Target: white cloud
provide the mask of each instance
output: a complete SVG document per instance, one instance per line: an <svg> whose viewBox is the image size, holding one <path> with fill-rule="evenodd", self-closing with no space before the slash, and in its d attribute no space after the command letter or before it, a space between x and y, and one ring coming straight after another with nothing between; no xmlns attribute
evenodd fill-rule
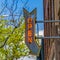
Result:
<svg viewBox="0 0 60 60"><path fill-rule="evenodd" d="M39 33L40 36L44 36L44 30L40 30Z"/></svg>
<svg viewBox="0 0 60 60"><path fill-rule="evenodd" d="M40 37L44 37L44 30L40 30L39 33L39 35L35 34L38 38L38 35ZM39 45L41 45L41 39L39 39Z"/></svg>
<svg viewBox="0 0 60 60"><path fill-rule="evenodd" d="M44 35L44 30L40 30L38 35L43 37ZM37 36L37 33L34 35Z"/></svg>

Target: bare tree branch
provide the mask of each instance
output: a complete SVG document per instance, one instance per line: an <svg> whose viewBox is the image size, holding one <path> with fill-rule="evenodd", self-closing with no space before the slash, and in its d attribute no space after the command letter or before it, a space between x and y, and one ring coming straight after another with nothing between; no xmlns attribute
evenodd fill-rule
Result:
<svg viewBox="0 0 60 60"><path fill-rule="evenodd" d="M3 13L5 8L7 8L11 16L12 16L12 19L14 21L15 19L14 13L17 10L18 2L19 2L19 0L12 0L12 3L10 7L8 7L8 3L7 0L5 0L5 5L1 12L0 12L0 16ZM16 28L18 28L20 25L21 24L20 18L22 14L22 9L20 11L17 12L19 13L17 21L18 20L17 27L16 24L13 22L14 27L15 27L11 33L12 35ZM5 39L4 43L0 46L0 48L3 48L6 45L6 43L10 37L10 35ZM25 4L22 0L21 1L24 4L23 7L25 7L27 4L28 3L28 0L26 0ZM15 8L14 7L15 6ZM16 2L16 3L15 3ZM10 7L11 7L11 8Z"/></svg>
<svg viewBox="0 0 60 60"><path fill-rule="evenodd" d="M18 0L16 0L16 5L14 11L13 9L13 14L17 9Z"/></svg>

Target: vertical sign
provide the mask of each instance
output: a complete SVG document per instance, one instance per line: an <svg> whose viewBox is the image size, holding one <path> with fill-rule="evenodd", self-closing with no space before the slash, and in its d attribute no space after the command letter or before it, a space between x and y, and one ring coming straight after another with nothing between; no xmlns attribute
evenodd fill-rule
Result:
<svg viewBox="0 0 60 60"><path fill-rule="evenodd" d="M26 44L30 50L32 54L37 55L39 54L40 49L35 41L35 26L36 14L36 9L35 9L30 13L25 9L23 9L25 20L25 40Z"/></svg>

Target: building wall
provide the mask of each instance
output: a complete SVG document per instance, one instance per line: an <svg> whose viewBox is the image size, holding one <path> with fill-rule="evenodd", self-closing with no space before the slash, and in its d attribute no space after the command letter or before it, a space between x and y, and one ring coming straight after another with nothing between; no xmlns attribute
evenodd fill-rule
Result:
<svg viewBox="0 0 60 60"><path fill-rule="evenodd" d="M56 53L55 51L56 55L56 60L60 60L60 39L58 39L55 41L55 45ZM55 7L55 20L60 20L59 15L59 11L60 5L59 7L60 3L59 5L60 1L60 0L57 1L57 0L54 1L55 5L54 3ZM56 35L60 36L60 22L56 23L55 22L56 30Z"/></svg>
<svg viewBox="0 0 60 60"><path fill-rule="evenodd" d="M60 42L58 45L58 43L59 39L44 39L44 59L47 60L52 60L50 59L54 60L53 59L59 60L60 58L59 59L60 55L60 48L59 50L60 46L60 44L59 46ZM44 0L44 20L59 20L58 12L59 10L59 2L60 0ZM44 26L44 36L60 36L59 32L60 34L60 23L59 22L57 23L45 23ZM57 48L57 46L58 46L58 47ZM53 49L53 47L54 47L54 48ZM58 53L59 53L59 54L58 55Z"/></svg>
<svg viewBox="0 0 60 60"><path fill-rule="evenodd" d="M59 0L54 0L54 4L55 14L55 20L59 20L58 12L59 10Z"/></svg>
<svg viewBox="0 0 60 60"><path fill-rule="evenodd" d="M48 60L52 60L56 59L55 50L55 43L53 43L51 49L50 54Z"/></svg>
<svg viewBox="0 0 60 60"><path fill-rule="evenodd" d="M51 20L55 18L51 16L53 16L52 12L55 13L52 11L52 7L51 0L44 0L44 20ZM51 50L51 46L53 42L53 39L44 39L44 52L45 56L44 54L44 59L47 60L49 59L50 52ZM44 26L44 36L51 36L55 34L52 32L53 31L52 28L55 29L54 26L55 26L54 23L45 23Z"/></svg>

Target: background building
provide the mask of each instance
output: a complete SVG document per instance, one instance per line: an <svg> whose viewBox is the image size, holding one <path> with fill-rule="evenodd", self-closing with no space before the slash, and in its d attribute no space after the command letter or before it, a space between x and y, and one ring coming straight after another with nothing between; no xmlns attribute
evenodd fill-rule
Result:
<svg viewBox="0 0 60 60"><path fill-rule="evenodd" d="M44 39L44 59L47 60L59 60L60 58L60 40L58 39ZM44 18L45 22L47 20L59 20L60 18L60 11L59 13L60 10L59 5L60 7L59 2L60 0L44 0ZM45 23L44 26L44 36L60 36L60 23L58 22L55 23L53 22L54 23L50 22L49 23Z"/></svg>

